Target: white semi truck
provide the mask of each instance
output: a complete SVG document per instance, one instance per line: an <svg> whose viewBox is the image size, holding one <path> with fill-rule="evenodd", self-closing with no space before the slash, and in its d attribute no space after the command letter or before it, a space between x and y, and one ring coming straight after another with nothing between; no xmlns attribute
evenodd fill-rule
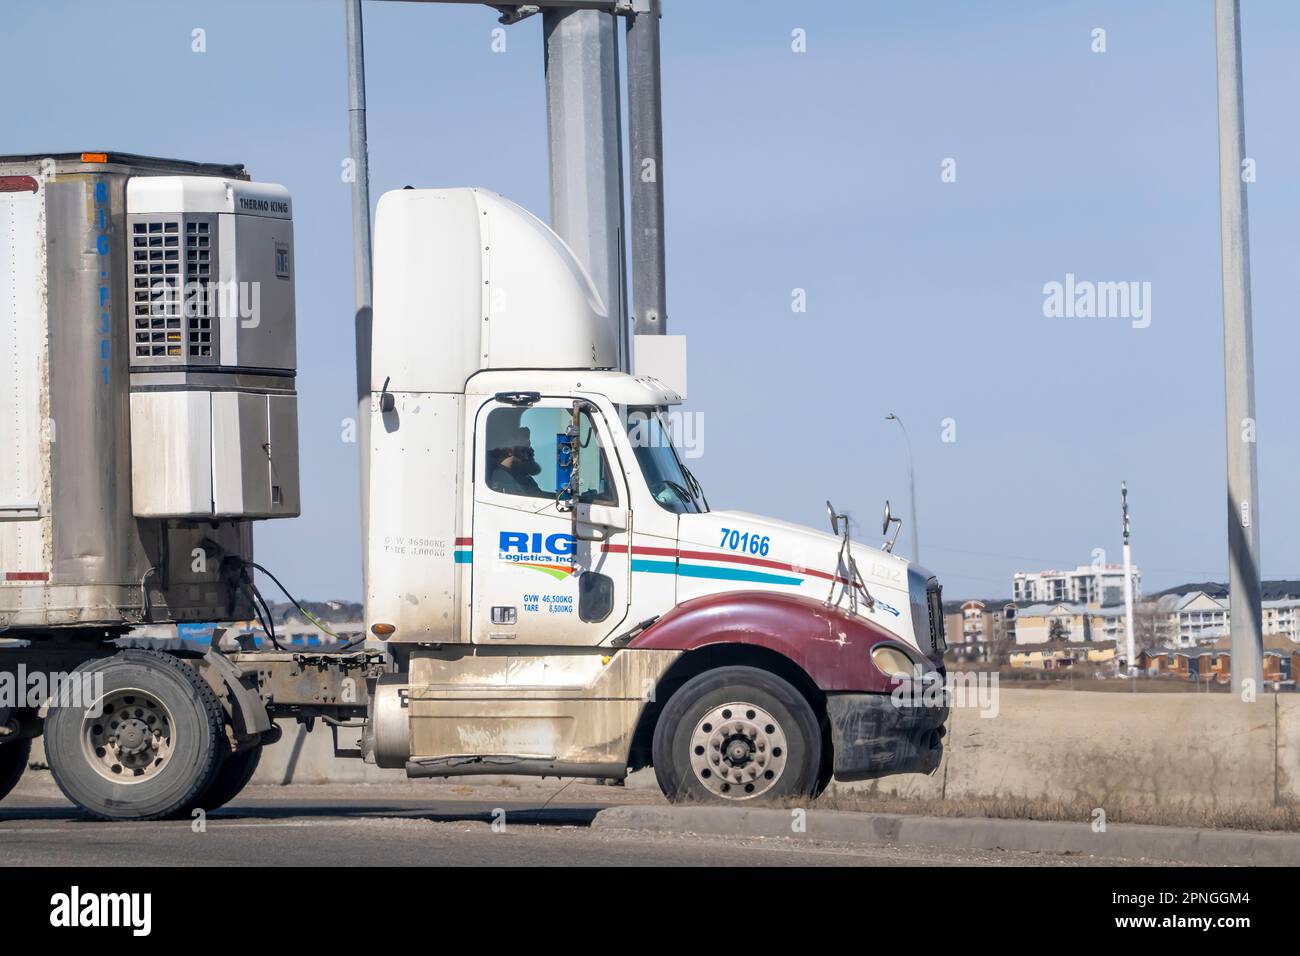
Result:
<svg viewBox="0 0 1300 956"><path fill-rule="evenodd" d="M714 510L672 443L667 418L681 396L659 376L618 371L616 331L594 286L566 244L533 215L487 189L404 189L382 196L376 218L365 616L371 647L330 654L211 650L202 657L118 648L112 641L140 622L240 619L266 607L254 583L250 522L298 513L291 207L283 188L249 182L241 167L204 167L113 155L0 158L0 302L10 374L27 376L0 398L0 446L9 450L0 505L0 625L16 645L0 651L0 673L95 679L89 700L0 700L0 796L21 774L31 737L44 732L49 766L66 795L91 814L114 819L156 818L224 804L249 780L280 719L364 724L360 756L416 776L515 774L616 778L650 765L668 798L734 802L817 795L829 782L935 769L947 714L942 695L895 693L943 674L943 619L938 581L896 555L849 541L847 519L832 513L832 534L752 514ZM189 286L203 221L221 287L209 314L184 307L170 327L172 285L136 280L167 275L166 236L180 237L176 288ZM238 295L243 282L262 289L259 310ZM147 255L157 234L162 272Z"/></svg>

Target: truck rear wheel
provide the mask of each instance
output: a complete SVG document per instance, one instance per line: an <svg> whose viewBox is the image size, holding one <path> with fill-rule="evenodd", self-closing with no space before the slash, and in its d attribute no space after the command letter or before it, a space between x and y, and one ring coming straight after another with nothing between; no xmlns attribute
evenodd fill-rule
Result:
<svg viewBox="0 0 1300 956"><path fill-rule="evenodd" d="M672 802L696 801L721 803L760 802L812 795L816 789L823 745L815 714L803 695L787 682L769 672L752 667L732 666L709 671L692 678L669 699L656 725L652 746L656 777L665 796Z"/></svg>
<svg viewBox="0 0 1300 956"><path fill-rule="evenodd" d="M207 790L193 805L206 811L218 809L233 800L250 782L260 762L263 746L260 744L247 750L231 754L224 762Z"/></svg>
<svg viewBox="0 0 1300 956"><path fill-rule="evenodd" d="M16 786L24 771L27 769L30 756L31 744L31 739L24 739L10 743L0 744L0 801Z"/></svg>
<svg viewBox="0 0 1300 956"><path fill-rule="evenodd" d="M70 800L95 817L113 820L148 820L167 817L195 805L214 780L228 752L222 705L209 684L193 669L172 656L156 651L132 649L82 666L76 671L103 685L93 685L99 699L51 708L45 724L45 751L55 781Z"/></svg>

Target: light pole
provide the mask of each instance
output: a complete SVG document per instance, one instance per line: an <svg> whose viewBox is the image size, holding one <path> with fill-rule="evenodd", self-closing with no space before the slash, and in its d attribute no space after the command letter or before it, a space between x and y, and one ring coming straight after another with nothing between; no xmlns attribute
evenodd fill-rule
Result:
<svg viewBox="0 0 1300 956"><path fill-rule="evenodd" d="M903 422L896 414L890 413L885 419L895 421L903 431L907 453L909 477L909 494L911 521L912 561L919 563L920 559L919 548L919 534L918 529L913 461L910 438Z"/></svg>
<svg viewBox="0 0 1300 956"><path fill-rule="evenodd" d="M360 468L362 582L364 596L368 587L368 532L370 401L371 377L372 296L371 239L362 0L345 0L346 21L349 135L352 180L351 187L352 197L357 432Z"/></svg>
<svg viewBox="0 0 1300 956"><path fill-rule="evenodd" d="M1232 691L1242 700L1252 700L1262 685L1262 621L1259 555L1260 551L1249 252L1246 187L1242 168L1245 157L1240 24L1240 10L1238 0L1215 0L1220 174L1222 275L1227 448L1227 486Z"/></svg>

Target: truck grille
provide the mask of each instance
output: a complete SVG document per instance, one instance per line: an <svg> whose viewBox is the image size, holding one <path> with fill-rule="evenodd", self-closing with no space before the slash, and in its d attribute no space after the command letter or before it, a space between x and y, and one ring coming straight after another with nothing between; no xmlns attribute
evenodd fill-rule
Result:
<svg viewBox="0 0 1300 956"><path fill-rule="evenodd" d="M927 582L926 591L926 600L928 611L931 646L939 653L945 652L947 648L942 605L941 586L936 577L931 579Z"/></svg>

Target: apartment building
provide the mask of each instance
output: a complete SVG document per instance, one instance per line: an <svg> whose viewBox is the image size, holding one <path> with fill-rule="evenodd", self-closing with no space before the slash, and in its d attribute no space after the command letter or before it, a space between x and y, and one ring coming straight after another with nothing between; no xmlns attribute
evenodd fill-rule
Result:
<svg viewBox="0 0 1300 956"><path fill-rule="evenodd" d="M1090 607L1083 604L1062 603L1034 604L1017 609L1015 643L1019 645L1033 645L1056 641L1075 643L1126 640L1125 611L1124 606Z"/></svg>
<svg viewBox="0 0 1300 956"><path fill-rule="evenodd" d="M1154 601L1156 613L1165 619L1164 634L1171 645L1179 647L1189 647L1215 640L1229 633L1229 604L1227 600L1213 597L1201 591L1195 591L1184 594L1165 594Z"/></svg>
<svg viewBox="0 0 1300 956"><path fill-rule="evenodd" d="M1277 634L1286 635L1291 641L1300 642L1300 599L1286 598L1282 599L1263 601L1263 628L1265 634Z"/></svg>
<svg viewBox="0 0 1300 956"><path fill-rule="evenodd" d="M1091 639L1086 607L1076 604L1061 602L1060 603L1034 604L1018 608L1016 619L1016 645L1034 645L1063 642L1083 642Z"/></svg>
<svg viewBox="0 0 1300 956"><path fill-rule="evenodd" d="M1100 606L1122 604L1124 600L1124 573L1122 564L1080 565L1071 571L1048 570L1037 572L1018 572L1013 575L1013 601L1019 604L1062 603ZM1140 597L1141 571L1134 565L1131 569L1134 598Z"/></svg>

